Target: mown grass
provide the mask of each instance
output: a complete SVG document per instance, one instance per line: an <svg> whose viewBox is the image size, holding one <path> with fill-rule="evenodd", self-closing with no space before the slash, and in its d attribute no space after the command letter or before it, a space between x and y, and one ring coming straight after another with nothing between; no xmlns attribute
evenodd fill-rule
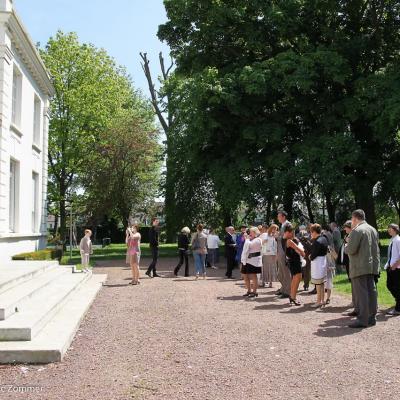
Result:
<svg viewBox="0 0 400 400"><path fill-rule="evenodd" d="M387 307L391 306L395 303L393 297L388 290L386 286L386 282L387 274L383 269L386 262L386 257L381 257L381 264L382 268L381 275L377 285L378 295L378 302L380 306ZM334 278L334 290L347 295L351 296L351 286L346 273L337 274Z"/></svg>
<svg viewBox="0 0 400 400"><path fill-rule="evenodd" d="M93 254L90 258L90 261L92 265L97 261L104 260L112 260L125 259L126 255L126 249L127 249L125 244L112 244L104 248L100 248L95 247ZM175 244L162 244L159 248L159 257L176 257L178 252L177 245ZM68 250L65 252L61 262L63 264L79 264L81 260L80 253L78 249L73 249L72 254L72 258L70 261L70 254ZM148 244L144 243L145 244L141 244L141 256L145 258L151 257L151 252Z"/></svg>

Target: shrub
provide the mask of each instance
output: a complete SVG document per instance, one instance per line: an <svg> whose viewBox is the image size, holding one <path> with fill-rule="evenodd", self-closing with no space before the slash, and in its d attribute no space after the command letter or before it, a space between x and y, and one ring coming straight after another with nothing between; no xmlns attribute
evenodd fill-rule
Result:
<svg viewBox="0 0 400 400"><path fill-rule="evenodd" d="M23 253L16 255L12 257L12 260L21 260L26 261L31 260L29 261L53 260L57 259L60 261L62 257L62 250L52 249L45 249L43 250L35 251L33 252Z"/></svg>

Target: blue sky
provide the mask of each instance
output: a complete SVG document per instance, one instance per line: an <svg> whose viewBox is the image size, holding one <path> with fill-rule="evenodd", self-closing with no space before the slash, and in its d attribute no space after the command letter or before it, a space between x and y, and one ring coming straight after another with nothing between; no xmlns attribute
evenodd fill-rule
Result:
<svg viewBox="0 0 400 400"><path fill-rule="evenodd" d="M161 50L167 56L169 47L159 41L156 35L158 26L166 21L166 15L162 0L14 0L16 9L34 42L40 42L43 46L51 36L59 29L66 32L73 31L77 33L81 41L93 43L95 46L104 48L120 64L125 66L132 77L136 87L142 89L144 93L148 95L147 84L141 68L139 52L143 51L147 52L152 61L152 69L155 75L159 75L158 62L158 54Z"/></svg>

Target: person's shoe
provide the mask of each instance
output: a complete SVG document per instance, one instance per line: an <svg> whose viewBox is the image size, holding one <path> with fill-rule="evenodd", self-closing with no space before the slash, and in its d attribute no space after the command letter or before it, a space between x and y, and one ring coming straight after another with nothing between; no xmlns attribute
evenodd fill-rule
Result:
<svg viewBox="0 0 400 400"><path fill-rule="evenodd" d="M251 293L252 292L248 292L243 295L241 296L244 297L249 297Z"/></svg>
<svg viewBox="0 0 400 400"><path fill-rule="evenodd" d="M275 294L279 296L279 295L283 294L282 293L281 289L278 289Z"/></svg>
<svg viewBox="0 0 400 400"><path fill-rule="evenodd" d="M299 306L302 304L295 299L292 299L289 295L289 304L294 304L295 306Z"/></svg>
<svg viewBox="0 0 400 400"><path fill-rule="evenodd" d="M366 328L367 326L361 323L361 322L357 320L353 323L348 325L349 328L358 329Z"/></svg>
<svg viewBox="0 0 400 400"><path fill-rule="evenodd" d="M357 315L359 314L355 311L354 311L347 313L346 316L353 317L359 316Z"/></svg>
<svg viewBox="0 0 400 400"><path fill-rule="evenodd" d="M247 296L250 298L254 298L258 297L258 293L251 293Z"/></svg>
<svg viewBox="0 0 400 400"><path fill-rule="evenodd" d="M318 309L316 308L320 308L324 305L321 303L315 303L310 306L312 308Z"/></svg>
<svg viewBox="0 0 400 400"><path fill-rule="evenodd" d="M368 321L368 326L375 326L377 322L376 319L376 317L375 316L371 316Z"/></svg>
<svg viewBox="0 0 400 400"><path fill-rule="evenodd" d="M400 311L398 311L394 308L386 312L386 315L391 316L396 316L400 315Z"/></svg>
<svg viewBox="0 0 400 400"><path fill-rule="evenodd" d="M153 273L153 278L161 278L162 276L156 273Z"/></svg>
<svg viewBox="0 0 400 400"><path fill-rule="evenodd" d="M308 291L309 289L309 287L308 286L304 286L303 289L303 291Z"/></svg>
<svg viewBox="0 0 400 400"><path fill-rule="evenodd" d="M149 278L152 278L151 273L150 271L146 271L145 275L146 274Z"/></svg>
<svg viewBox="0 0 400 400"><path fill-rule="evenodd" d="M217 270L218 270L218 267L214 266L211 266L212 269Z"/></svg>

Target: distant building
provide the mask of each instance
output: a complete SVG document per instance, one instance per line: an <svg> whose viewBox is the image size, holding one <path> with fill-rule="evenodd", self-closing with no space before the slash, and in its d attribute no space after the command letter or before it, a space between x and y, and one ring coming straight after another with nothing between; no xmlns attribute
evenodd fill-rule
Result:
<svg viewBox="0 0 400 400"><path fill-rule="evenodd" d="M43 248L46 244L47 227L46 204L47 192L49 100L54 91L50 78L35 46L15 11L11 0L0 0L0 261L8 260L14 254Z"/></svg>

